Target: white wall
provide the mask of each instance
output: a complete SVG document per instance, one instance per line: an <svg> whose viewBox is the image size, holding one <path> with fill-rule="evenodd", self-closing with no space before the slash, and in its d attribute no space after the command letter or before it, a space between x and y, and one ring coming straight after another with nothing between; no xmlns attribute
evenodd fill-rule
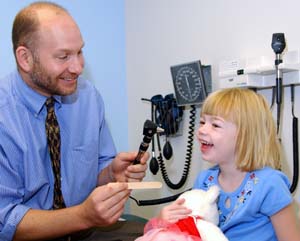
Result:
<svg viewBox="0 0 300 241"><path fill-rule="evenodd" d="M142 137L142 129L145 118L150 118L150 104L141 101L142 97L149 98L157 94L166 94L174 92L170 71L170 66L199 59L205 64L211 64L213 69L213 82L215 89L217 86L219 61L273 54L271 46L272 34L276 32L284 32L287 43L287 50L300 49L300 32L299 28L300 18L300 2L295 0L280 1L276 0L229 0L225 1L215 0L206 1L196 0L126 0L125 4L126 34L126 56L128 91L128 97L129 149L137 149ZM201 159L198 143L195 142L193 159L191 170L187 184L180 190L171 190L166 187L158 191L136 191L131 194L138 199L147 199L163 197L174 194L191 187L198 171L207 166ZM290 89L285 87L282 141L285 152L284 170L292 179L292 147L290 95ZM175 155L174 159L168 162L168 168L170 179L176 183L180 178L185 158L186 142L186 135L171 139ZM162 206L138 207L131 201L131 209L133 213L147 217L153 217ZM300 118L300 86L296 86L295 113ZM161 173L154 176L149 171L145 180L161 180ZM185 111L185 134L187 131L188 111ZM270 90L263 90L262 93L270 100ZM299 199L299 185L295 196ZM196 113L199 115L199 108Z"/></svg>

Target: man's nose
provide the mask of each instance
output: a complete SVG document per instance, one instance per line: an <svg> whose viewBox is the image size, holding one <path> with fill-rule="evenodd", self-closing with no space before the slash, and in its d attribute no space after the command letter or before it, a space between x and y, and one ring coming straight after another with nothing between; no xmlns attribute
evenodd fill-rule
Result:
<svg viewBox="0 0 300 241"><path fill-rule="evenodd" d="M84 61L82 57L78 56L74 56L71 61L69 67L69 71L72 73L76 73L74 74L80 75L82 73L84 66Z"/></svg>

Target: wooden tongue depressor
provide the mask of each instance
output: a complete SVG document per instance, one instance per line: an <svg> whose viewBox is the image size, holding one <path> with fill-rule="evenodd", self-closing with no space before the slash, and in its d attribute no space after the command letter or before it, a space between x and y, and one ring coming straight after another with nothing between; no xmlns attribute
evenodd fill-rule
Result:
<svg viewBox="0 0 300 241"><path fill-rule="evenodd" d="M160 182L129 182L127 183L128 185L128 189L158 189L162 187L162 183Z"/></svg>
<svg viewBox="0 0 300 241"><path fill-rule="evenodd" d="M135 189L158 189L162 187L162 183L161 182L157 182L153 181L154 182L127 182L128 186L128 189L134 190ZM109 185L113 185L117 183L109 183Z"/></svg>

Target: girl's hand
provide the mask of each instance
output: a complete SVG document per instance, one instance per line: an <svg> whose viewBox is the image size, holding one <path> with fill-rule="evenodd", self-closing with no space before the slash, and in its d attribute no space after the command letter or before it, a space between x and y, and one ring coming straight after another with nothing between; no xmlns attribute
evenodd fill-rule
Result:
<svg viewBox="0 0 300 241"><path fill-rule="evenodd" d="M185 199L181 198L179 199L176 200L176 201L169 205L164 207L160 212L158 217L167 221L171 223L174 223L181 219L183 219L187 217L188 215L192 213L192 210L189 209L184 206Z"/></svg>

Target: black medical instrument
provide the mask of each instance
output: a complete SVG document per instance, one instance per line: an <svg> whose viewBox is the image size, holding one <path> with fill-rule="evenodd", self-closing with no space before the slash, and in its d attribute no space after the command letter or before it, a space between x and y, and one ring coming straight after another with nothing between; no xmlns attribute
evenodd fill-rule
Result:
<svg viewBox="0 0 300 241"><path fill-rule="evenodd" d="M194 134L193 136L194 131L195 123L194 125L195 119L195 106L193 106L191 110L189 132L187 148L186 153L186 159L184 165L183 174L182 172L181 178L178 183L173 183L170 179L168 175L164 160L163 159L160 148L159 146L159 150L158 161L162 176L165 182L168 186L169 187L173 189L180 189L185 183L188 177L190 166L191 165L192 153L193 140ZM159 139L158 142L159 144Z"/></svg>
<svg viewBox="0 0 300 241"><path fill-rule="evenodd" d="M275 95L276 87L274 86L272 86L272 90L271 103L270 108L272 111L275 102L275 98L276 94Z"/></svg>
<svg viewBox="0 0 300 241"><path fill-rule="evenodd" d="M298 119L294 114L294 85L291 85L291 102L292 108L293 126L293 165L294 169L293 174L292 184L290 188L290 192L293 193L297 187L299 174L299 162L298 143Z"/></svg>
<svg viewBox="0 0 300 241"><path fill-rule="evenodd" d="M140 145L138 154L133 163L134 164L139 164L142 157L147 150L149 145L155 134L157 134L157 140L159 148L159 158L162 159L162 155L161 151L159 138L158 133L162 133L164 130L156 125L153 121L147 120L146 120L144 124L143 133L144 137L142 142ZM176 195L158 199L148 200L138 200L134 198L130 195L129 198L135 201L138 206L145 206L162 204L176 200L183 192L180 193ZM152 154L152 159L150 160L155 162L156 158ZM155 114L154 114L152 118L155 118ZM152 149L152 153L154 153L154 149ZM143 98L142 100L148 100ZM150 167L151 169L151 162L150 163ZM152 164L153 165L155 166L157 164ZM192 190L190 189L189 189L185 191Z"/></svg>
<svg viewBox="0 0 300 241"><path fill-rule="evenodd" d="M169 140L170 132L171 131L167 131L165 134L166 139L163 148L163 155L165 158L165 159L169 160L172 158L173 154L173 149ZM176 101L172 101L174 100L174 95L172 94L168 94L170 95L166 95L165 99L168 98L170 98L170 101L167 101L168 106L166 107L172 111L177 110L175 105L177 105ZM170 127L174 128L174 122L171 117L166 120L168 122L167 126ZM168 117L175 115L173 113L172 115L168 115Z"/></svg>
<svg viewBox="0 0 300 241"><path fill-rule="evenodd" d="M144 206L157 205L166 203L174 201L183 193L187 191L193 190L191 188L179 193L172 196L157 199L145 200L138 200L130 196L131 199L135 201L138 206Z"/></svg>
<svg viewBox="0 0 300 241"><path fill-rule="evenodd" d="M178 183L174 183L169 179L163 156L167 159L172 155L165 150L171 150L168 146L169 143L166 141L163 152L164 155L161 154L161 150L159 136L157 135L158 156L157 157L158 164L165 182L171 189L179 189L184 185L187 179L191 163L193 147L196 113L196 106L202 103L208 94L212 91L211 86L211 65L202 65L200 60L196 61L174 65L170 67L176 99L173 94L166 95L164 99L161 95L156 95L151 98L151 102L154 107L154 111L152 108L152 115L154 113L154 121L160 126L165 129L166 136L175 134L178 132L180 121L182 120L183 110L186 106L190 106L190 116L187 146L186 151L186 155L183 173Z"/></svg>
<svg viewBox="0 0 300 241"><path fill-rule="evenodd" d="M168 160L172 157L173 151L171 145L167 139L162 151L160 137L162 135L170 136L174 136L178 135L183 114L183 107L177 106L176 100L173 94L169 94L164 97L159 94L154 96L150 99L142 98L142 100L151 102L151 118L157 125L164 129L164 132L156 135L156 142L158 150L158 157L155 156L154 141L154 136L152 142L152 157L150 161L150 170L155 176L158 171L160 167L163 177L169 187L178 189L178 185L174 184L169 180L164 163L164 158ZM186 176L186 174L183 175Z"/></svg>
<svg viewBox="0 0 300 241"><path fill-rule="evenodd" d="M277 114L277 134L280 130L281 108L282 96L283 93L282 88L283 90L282 72L279 67L282 62L281 55L284 50L286 46L285 38L283 33L274 33L272 37L272 43L271 45L276 55L275 63L276 75L276 83L275 90L276 94ZM298 118L294 114L294 85L291 85L291 102L292 106L293 126L293 175L292 184L290 188L290 192L293 193L296 188L298 183L299 169L299 164L298 141ZM273 105L273 97L272 102L271 108Z"/></svg>
<svg viewBox="0 0 300 241"><path fill-rule="evenodd" d="M160 154L158 157L159 167L160 167L164 181L170 188L174 189L178 189L182 187L185 183L188 176L192 158L192 154L193 146L195 123L196 115L196 106L202 103L208 94L211 90L211 67L202 65L200 60L190 62L171 66L170 68L176 97L175 102L179 107L190 106L190 116L187 146L186 151L186 155L183 173L181 178L177 184L172 183L169 178L167 172L164 162ZM208 93L207 85L210 88Z"/></svg>
<svg viewBox="0 0 300 241"><path fill-rule="evenodd" d="M281 55L284 50L286 46L285 40L284 33L274 33L272 37L272 42L271 44L272 48L276 55L275 63L276 77L276 93L277 113L277 133L279 133L280 125L281 113L281 109L282 95L283 93L282 88L283 90L282 81L282 71L279 67L279 66L282 62Z"/></svg>
<svg viewBox="0 0 300 241"><path fill-rule="evenodd" d="M134 166L136 164L139 164L142 157L147 150L154 134L161 132L165 131L164 130L156 125L155 123L149 120L146 120L144 123L143 134L144 136L142 141L139 147L139 150L137 155L134 161L133 162Z"/></svg>
<svg viewBox="0 0 300 241"><path fill-rule="evenodd" d="M152 174L156 175L159 169L159 167L155 152L155 139L153 135L152 140L152 157L150 161L149 167L151 172L152 172ZM151 120L153 123L154 119L154 105L151 101Z"/></svg>
<svg viewBox="0 0 300 241"><path fill-rule="evenodd" d="M163 148L163 156L168 160L170 160L173 155L173 149L170 143L168 135L166 135L166 141Z"/></svg>
<svg viewBox="0 0 300 241"><path fill-rule="evenodd" d="M201 104L207 95L212 92L211 75L211 65L202 66L200 61L195 61L184 64L178 65L171 67L171 71L173 79L175 91L177 91L175 102L177 107L172 107L173 111L169 112L181 121L181 112L184 106L189 105L191 109L190 112L189 131L185 165L183 174L181 179L178 184L174 184L169 180L167 172L165 168L160 146L159 135L157 135L157 143L159 151L159 154L157 158L159 163L163 178L166 183L170 188L177 189L181 188L185 183L187 179L191 162L196 114L196 104ZM129 197L134 200L138 206L143 206L156 205L170 202L176 200L183 192L171 196L157 199L147 200L138 200L132 197ZM157 107L164 98L160 95L156 95L151 98L151 100L143 99L151 102L152 118L154 113L154 120L158 121L163 118L158 118L158 115L164 116L164 113L158 113L159 108ZM178 131L179 122L175 122L176 126L172 126L171 130ZM177 105L178 101L180 101L181 105ZM184 192L191 190L190 188ZM170 94L167 99L170 99ZM168 122L167 126L171 124Z"/></svg>
<svg viewBox="0 0 300 241"><path fill-rule="evenodd" d="M170 135L174 135L178 134L179 129L183 114L183 107L177 106L176 100L173 94L169 94L164 97L161 95L154 95L150 100L142 97L142 100L150 101L153 107L152 111L153 119L157 125L162 127L165 131L160 134ZM193 142L195 122L196 115L195 112L196 107L192 105L191 110L188 141L186 154L186 158L183 171L181 178L178 183L173 183L168 176L163 153L166 149L166 146L162 152L160 141L160 136L157 134L156 139L158 150L158 156L154 159L150 161L150 170L155 176L156 172L156 160L158 163L159 169L161 170L162 176L167 186L173 189L180 189L185 183L187 179L191 163Z"/></svg>
<svg viewBox="0 0 300 241"><path fill-rule="evenodd" d="M162 153L165 159L170 160L173 155L173 150L169 140L169 136L175 135L177 133L181 119L180 118L182 115L178 112L180 111L174 98L174 94L169 94L164 97L164 99L161 95L157 95L151 98L151 104L155 103L154 108L154 110L152 110L152 114L154 114L154 118L156 123L163 128L164 128L165 132L163 133L165 136L165 143L163 147L163 151ZM158 148L160 149L160 145Z"/></svg>
<svg viewBox="0 0 300 241"><path fill-rule="evenodd" d="M190 122L187 148L186 155L186 160L182 176L180 180L177 184L172 183L168 176L167 171L165 166L161 149L159 136L157 133L157 137L158 155L156 159L154 153L150 162L150 168L151 172L155 175L152 169L154 168L156 172L156 162L158 161L159 166L161 170L162 176L165 182L170 188L175 189L180 189L185 183L187 179L191 163L193 142L195 124L196 114L196 106L192 104L190 112ZM157 205L166 203L174 201L183 193L187 191L191 190L191 188L174 195L158 199L144 200L138 200L131 196L129 198L135 201L138 206L146 206ZM161 95L156 95L151 98L151 100L143 98L141 99L145 101L150 101L153 107L152 114L154 120L159 120L157 111L155 111L155 106L158 105L157 101L161 101L163 99ZM180 113L179 115L181 119L183 107L179 107L181 115ZM173 129L174 130L178 130L178 126ZM152 141L152 146L154 143ZM175 111L176 112L179 110Z"/></svg>
<svg viewBox="0 0 300 241"><path fill-rule="evenodd" d="M173 189L180 189L185 183L188 177L189 172L192 158L192 149L193 143L194 131L195 123L194 125L195 119L195 106L192 106L190 114L190 122L188 139L186 153L186 160L185 160L183 172L181 178L178 183L173 183L169 178L165 164L165 163L162 157L161 153L159 153L158 160L159 165L162 175L163 178L165 182L168 186L169 187Z"/></svg>

